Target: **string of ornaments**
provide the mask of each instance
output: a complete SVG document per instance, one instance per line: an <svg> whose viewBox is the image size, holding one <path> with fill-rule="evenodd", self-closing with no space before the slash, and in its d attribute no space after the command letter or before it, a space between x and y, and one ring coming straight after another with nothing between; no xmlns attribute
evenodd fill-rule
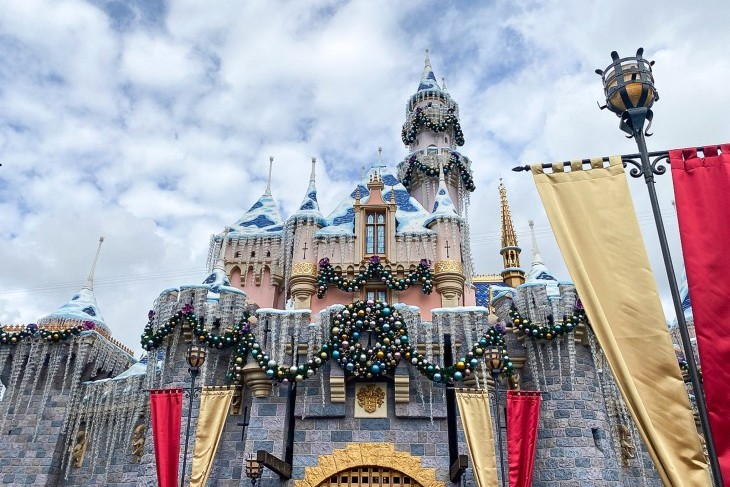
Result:
<svg viewBox="0 0 730 487"><path fill-rule="evenodd" d="M572 331L581 323L589 324L583 307L576 307L571 315L564 315L562 321L556 322L551 314L547 318L547 324L541 324L535 322L529 318L522 317L518 310L514 307L509 311L509 315L515 329L524 335L533 339L539 339L552 340Z"/></svg>
<svg viewBox="0 0 730 487"><path fill-rule="evenodd" d="M317 295L321 300L325 295L330 284L334 284L339 289L346 292L357 292L365 287L368 281L374 280L382 282L388 289L402 291L417 283L421 283L423 294L430 294L433 290L433 284L430 263L427 259L422 259L414 272L409 273L403 278L399 278L383 267L379 256L371 256L368 261L368 266L366 270L360 272L351 280L341 276L330 263L328 258L322 258L319 262L319 270L317 278Z"/></svg>
<svg viewBox="0 0 730 487"><path fill-rule="evenodd" d="M443 171L445 176L453 171L458 170L464 187L470 192L473 192L476 188L472 175L461 158L460 154L456 152L452 152L450 156L447 164L443 166ZM408 167L404 176L402 183L406 189L410 186L415 171L421 172L430 177L439 177L439 167L432 167L418 160L417 154L413 154L409 160Z"/></svg>
<svg viewBox="0 0 730 487"><path fill-rule="evenodd" d="M438 133L453 128L454 134L454 142L459 146L463 146L465 142L464 136L458 118L455 114L453 108L449 108L446 116L439 120L432 119L424 113L422 107L418 107L414 116L408 125L403 127L402 132L402 140L405 145L410 145L415 141L420 128L424 127Z"/></svg>
<svg viewBox="0 0 730 487"><path fill-rule="evenodd" d="M471 375L489 350L498 349L504 364L503 374L510 377L513 372L513 365L507 351L504 339L504 330L497 326L491 326L466 354L462 356L452 366L443 366L432 363L411 344L405 320L401 314L384 302L368 300L351 303L333 313L330 319L329 339L306 362L289 365L277 363L263 348L251 328L257 323L257 318L245 311L239 323L219 334L210 332L196 319L191 305L187 305L156 332L146 330L142 337L143 347L149 351L159 346L164 338L186 319L193 327L197 341L219 350L234 347L226 379L233 382L242 382L243 370L250 356L271 380L278 382L302 381L315 375L318 369L330 360L334 360L344 371L346 376L368 379L393 373L401 359L408 360L424 376L435 383L448 383L465 379ZM360 342L367 337L367 343Z"/></svg>
<svg viewBox="0 0 730 487"><path fill-rule="evenodd" d="M34 323L27 324L24 329L17 331L7 331L0 325L0 345L15 345L25 340L41 338L39 339L49 342L58 342L67 340L75 336L79 336L81 332L93 330L97 327L93 321L86 321L78 325L61 329L49 329L40 327Z"/></svg>

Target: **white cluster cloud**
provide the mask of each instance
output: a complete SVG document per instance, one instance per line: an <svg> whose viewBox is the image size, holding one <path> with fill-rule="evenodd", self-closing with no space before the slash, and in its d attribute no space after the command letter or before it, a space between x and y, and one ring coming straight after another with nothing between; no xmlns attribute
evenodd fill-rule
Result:
<svg viewBox="0 0 730 487"><path fill-rule="evenodd" d="M275 155L272 191L284 214L290 214L305 194L310 155L317 155L320 204L327 213L351 187L362 166L375 162L378 145L391 168L407 153L399 140L405 102L420 80L424 47L429 47L437 76L445 76L453 97L459 102L466 143L462 151L473 160L477 190L472 199L472 229L477 271L500 271L497 179L504 178L524 253L524 266L530 265L527 221L534 218L543 256L556 275L567 276L530 177L509 171L516 164L635 152L634 142L623 139L614 115L596 110L602 95L599 77L592 72L609 64L611 49L627 56L643 45L648 57L656 60L655 72L660 95L650 148L659 149L725 142L730 93L723 87L730 74L728 12L719 1L694 5L664 1L653 6L621 1L600 5L588 2L512 2L453 4L426 2L219 2L119 0L26 0L6 3L0 11L0 263L0 323L30 323L59 307L83 284L100 233L107 237L97 272L96 294L101 309L115 336L136 350L147 311L161 288L203 280L208 237L239 217L264 191L269 155ZM660 284L664 282L643 182L632 182L637 208ZM676 260L681 263L669 176L657 182Z"/></svg>

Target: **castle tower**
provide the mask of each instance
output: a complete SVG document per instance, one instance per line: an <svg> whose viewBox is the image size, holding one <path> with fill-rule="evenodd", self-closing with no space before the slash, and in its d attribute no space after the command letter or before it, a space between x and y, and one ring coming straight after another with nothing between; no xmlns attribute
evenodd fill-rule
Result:
<svg viewBox="0 0 730 487"><path fill-rule="evenodd" d="M464 290L465 279L461 243L461 226L463 219L457 212L448 190L443 171L443 167L439 165L439 183L431 216L426 224L428 228L435 231L437 235L435 273L434 280L437 292L441 295L442 307L453 307L460 306Z"/></svg>
<svg viewBox="0 0 730 487"><path fill-rule="evenodd" d="M501 212L501 242L502 246L500 253L503 257L504 268L501 273L501 275L507 285L511 287L517 287L525 282L525 272L520 266L520 255L521 249L518 245L516 234L513 227L506 191L504 184L500 181L499 189Z"/></svg>
<svg viewBox="0 0 730 487"><path fill-rule="evenodd" d="M467 193L475 190L471 169L471 161L455 150L465 143L459 120L459 108L446 89L444 81L442 88L437 82L426 50L426 56L424 70L416 92L409 98L406 108L406 119L401 133L403 142L411 152L398 166L399 178L412 195L426 208L431 208L434 203L438 184L439 166L443 167L447 187L458 214L463 215L465 211L464 202Z"/></svg>
<svg viewBox="0 0 730 487"><path fill-rule="evenodd" d="M316 157L311 157L312 165L308 189L298 211L290 218L289 222L294 225L294 238L292 244L292 261L291 274L289 282L291 296L294 300L295 309L310 309L312 296L316 292L317 282L317 268L315 254L315 244L314 239L316 231L326 224L320 211L317 199L316 180Z"/></svg>

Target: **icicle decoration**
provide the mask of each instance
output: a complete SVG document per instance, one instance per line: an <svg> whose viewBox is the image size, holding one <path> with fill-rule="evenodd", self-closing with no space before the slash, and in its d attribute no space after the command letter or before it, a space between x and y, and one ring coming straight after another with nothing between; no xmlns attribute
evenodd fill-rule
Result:
<svg viewBox="0 0 730 487"><path fill-rule="evenodd" d="M546 348L548 357L548 361L550 365L550 370L555 370L555 361L553 351L552 341L551 341L546 344Z"/></svg>
<svg viewBox="0 0 730 487"><path fill-rule="evenodd" d="M569 362L570 390L573 390L573 384L575 380L576 356L575 337L575 333L570 333L566 335L568 352Z"/></svg>
<svg viewBox="0 0 730 487"><path fill-rule="evenodd" d="M562 348L561 344L565 336L559 337L555 340L556 351L557 357L557 362L559 375L561 378L563 374L562 359ZM571 333L566 336L568 340L572 339Z"/></svg>
<svg viewBox="0 0 730 487"><path fill-rule="evenodd" d="M50 400L50 392L53 381L57 373L61 358L61 350L57 345L50 354L49 359L48 368L42 393L37 417L38 419L31 442L35 442L37 438L40 425L43 420L46 405Z"/></svg>
<svg viewBox="0 0 730 487"><path fill-rule="evenodd" d="M536 344L533 342L527 343L526 348L527 357L530 370L534 373L535 385L538 390L542 389L541 385L540 376L535 351Z"/></svg>

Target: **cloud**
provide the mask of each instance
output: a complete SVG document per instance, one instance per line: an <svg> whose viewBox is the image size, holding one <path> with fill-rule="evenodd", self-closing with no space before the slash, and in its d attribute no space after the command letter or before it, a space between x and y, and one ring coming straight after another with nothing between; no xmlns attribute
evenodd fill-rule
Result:
<svg viewBox="0 0 730 487"><path fill-rule="evenodd" d="M215 7L192 1L95 0L90 2L29 0L9 3L0 12L0 188L0 322L32 322L63 304L84 282L99 234L107 237L98 268L96 292L100 307L115 336L136 350L147 311L162 288L203 280L209 235L234 222L265 190L269 154L275 156L272 191L284 214L293 213L304 195L312 155L316 155L321 210L327 214L351 188L363 165L374 163L381 145L384 159L393 168L407 154L400 140L405 103L419 81L426 46L438 77L446 76L452 96L458 101L466 142L462 152L471 158L478 191L472 195L471 222L477 270L492 273L501 270L497 184L501 176L507 187L525 264L530 265L528 219L534 219L543 256L556 275L567 276L530 177L509 171L516 164L635 152L633 142L624 139L612 114L598 111L595 102L602 97L600 80L592 71L607 66L611 49L629 55L642 45L653 60L660 95L650 147L654 149L723 142L730 96L721 83L730 73L725 47L730 41L727 10L712 4L661 3L662 9L646 7L639 24L626 17L637 5L623 0L600 7L584 2L549 2L440 4L431 2L226 2ZM637 209L658 277L662 268L642 181L631 181ZM657 181L676 262L681 263L669 176Z"/></svg>

